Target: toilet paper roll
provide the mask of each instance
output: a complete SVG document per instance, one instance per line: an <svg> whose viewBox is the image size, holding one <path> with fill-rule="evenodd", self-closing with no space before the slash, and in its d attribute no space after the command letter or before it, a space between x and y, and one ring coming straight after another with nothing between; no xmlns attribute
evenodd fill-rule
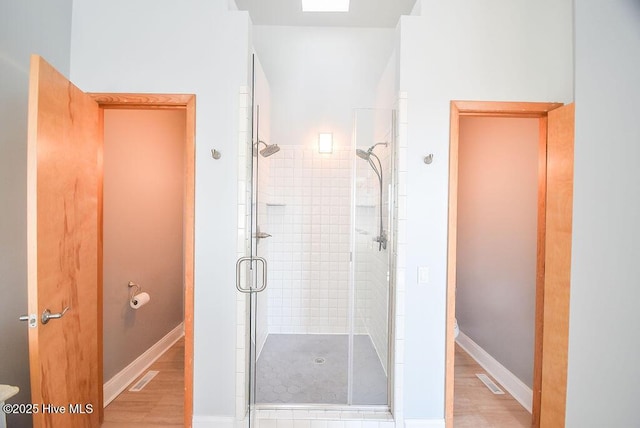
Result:
<svg viewBox="0 0 640 428"><path fill-rule="evenodd" d="M137 294L131 299L130 304L131 308L136 309L137 309L146 304L150 301L150 296L147 292L143 292L138 294Z"/></svg>

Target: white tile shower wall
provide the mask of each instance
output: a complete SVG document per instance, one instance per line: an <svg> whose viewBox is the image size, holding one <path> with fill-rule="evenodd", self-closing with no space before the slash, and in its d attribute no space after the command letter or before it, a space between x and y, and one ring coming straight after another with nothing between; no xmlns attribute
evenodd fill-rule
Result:
<svg viewBox="0 0 640 428"><path fill-rule="evenodd" d="M369 304L370 311L368 319L368 332L374 345L384 369L387 373L388 351L388 327L389 287L389 254L391 249L388 244L386 249L379 250L379 245L374 245L373 251L369 252L370 276ZM391 168L390 164L393 147L386 147L379 146L378 154L381 161L383 173L382 218L383 227L387 235L391 236L389 217L389 188ZM379 210L376 214L376 235L379 234Z"/></svg>
<svg viewBox="0 0 640 428"><path fill-rule="evenodd" d="M281 151L272 156L268 188L267 214L269 231L273 236L270 240L270 284L268 316L270 333L310 333L343 334L348 333L349 264L350 214L352 149L336 147L332 154L319 155L315 148L291 145L281 145Z"/></svg>
<svg viewBox="0 0 640 428"><path fill-rule="evenodd" d="M397 196L394 201L395 205L393 209L397 214L396 230L395 231L397 239L396 250L395 283L394 334L394 383L393 388L394 418L400 424L404 419L404 351L405 347L404 334L405 315L406 271L406 253L407 233L406 224L407 218L406 209L399 209L406 204L407 192L407 159L406 152L408 137L408 124L407 120L408 104L407 92L400 92L397 105L398 124L396 128L396 140L397 144L396 153L397 176L395 193Z"/></svg>
<svg viewBox="0 0 640 428"><path fill-rule="evenodd" d="M249 128L250 109L249 104L249 87L241 87L239 93L239 105L238 118L240 124L238 138L238 168L240 172L238 178L238 225L237 256L242 257L248 254L250 242L249 238L250 222L249 210L250 204L250 188L248 184L250 175L249 162L250 152L248 142L250 141ZM247 403L246 361L248 357L247 338L246 331L249 306L247 302L247 294L237 292L236 298L236 327L237 331L236 346L236 388L235 392L236 410L236 418L241 421L246 413Z"/></svg>
<svg viewBox="0 0 640 428"><path fill-rule="evenodd" d="M271 166L271 160L274 156L278 156L281 153L277 153L271 156L266 158L259 155L253 159L257 162L257 179L256 183L257 205L257 225L261 232L272 234L269 229L268 218L268 209L267 202L271 200L270 189L268 185ZM256 294L257 310L257 335L256 339L258 356L260 354L268 335L268 315L269 311L268 304L269 295L271 292L271 287L269 283L267 287L264 291ZM270 263L271 255L270 257L271 238L257 239L256 250L257 256L265 258ZM253 233L258 232L255 229ZM267 269L271 269L270 265Z"/></svg>

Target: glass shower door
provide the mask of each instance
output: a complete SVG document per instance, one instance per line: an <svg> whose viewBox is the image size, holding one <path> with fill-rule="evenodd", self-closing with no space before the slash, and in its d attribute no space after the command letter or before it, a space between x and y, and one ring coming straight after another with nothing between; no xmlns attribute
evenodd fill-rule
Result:
<svg viewBox="0 0 640 428"><path fill-rule="evenodd" d="M260 225L264 223L266 211L261 208L261 191L260 187L261 159L275 153L280 149L276 146L270 146L260 140L260 120L259 106L255 106L253 87L251 97L251 106L250 137L247 142L245 153L246 159L246 205L245 232L245 255L237 260L236 267L236 289L245 296L245 395L247 408L248 428L256 427L256 374L258 347L261 342L265 333L266 321L259 319L266 301L267 277L267 261L264 245L261 241L271 236L260 230ZM261 144L266 147L260 151ZM255 76L255 65L252 72ZM255 86L255 77L252 85Z"/></svg>
<svg viewBox="0 0 640 428"><path fill-rule="evenodd" d="M246 224L247 235L245 256L239 258L236 264L237 289L246 296L245 332L245 355L246 395L249 427L255 426L256 384L256 371L258 348L265 323L260 321L261 308L266 300L266 296L263 295L267 287L267 261L260 241L270 236L260 230L260 220L263 218L260 211L259 186L260 156L258 154L258 144L251 142L251 147L248 151L249 157L248 175L247 204L250 208L247 213Z"/></svg>
<svg viewBox="0 0 640 428"><path fill-rule="evenodd" d="M390 369L389 334L393 236L391 212L392 203L394 128L392 110L357 110L355 138L335 147L331 154L320 154L316 147L283 144L281 152L271 157L275 150L256 132L249 155L251 166L247 203L252 208L246 223L252 237L247 242L247 254L251 262L244 267L251 289L247 295L247 367L248 379L247 394L251 425L257 400L262 409L295 408L316 408L345 410L351 407L388 408L389 398L387 373ZM269 285L262 291L264 267L260 259L269 260ZM259 130L259 107L254 125Z"/></svg>
<svg viewBox="0 0 640 428"><path fill-rule="evenodd" d="M358 109L355 113L355 145L353 239L353 274L354 292L353 307L354 327L353 336L352 405L364 405L383 406L389 403L388 375L390 366L390 304L392 280L392 264L394 248L392 219L394 162L395 122L393 111L384 109Z"/></svg>
<svg viewBox="0 0 640 428"><path fill-rule="evenodd" d="M257 327L258 295L266 289L267 282L267 260L258 254L257 219L258 215L257 204L257 179L258 161L252 156L255 151L254 144L249 140L250 146L247 151L248 166L247 171L247 195L246 203L247 211L245 221L245 255L236 261L236 289L243 294L245 301L245 312L244 316L245 330L245 390L246 408L249 428L255 426L256 385L255 380L257 353L256 349L257 337Z"/></svg>

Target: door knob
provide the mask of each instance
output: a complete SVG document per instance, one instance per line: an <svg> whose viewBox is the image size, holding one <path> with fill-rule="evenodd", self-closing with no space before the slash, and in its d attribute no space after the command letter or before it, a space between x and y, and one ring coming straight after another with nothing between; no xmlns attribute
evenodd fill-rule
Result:
<svg viewBox="0 0 640 428"><path fill-rule="evenodd" d="M63 317L65 313L69 310L68 306L64 308L62 312L58 313L51 313L49 309L45 309L45 310L42 315L41 320L42 324L46 324L48 323L50 319L59 319Z"/></svg>

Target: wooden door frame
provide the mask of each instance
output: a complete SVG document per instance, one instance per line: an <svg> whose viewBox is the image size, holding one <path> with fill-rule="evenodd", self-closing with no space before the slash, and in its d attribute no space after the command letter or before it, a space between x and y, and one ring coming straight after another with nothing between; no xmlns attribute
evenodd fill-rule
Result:
<svg viewBox="0 0 640 428"><path fill-rule="evenodd" d="M546 212L547 158L547 140L548 112L564 105L561 103L458 101L450 101L450 137L449 182L447 273L446 310L445 422L447 427L453 427L454 381L454 363L455 341L454 335L457 252L457 214L458 192L458 168L460 117L465 116L525 118L537 118L539 122L538 207L536 290L533 404L532 402L532 427L538 427L540 423L542 372L542 362L545 353L553 351L542 347L544 331L543 326L545 279Z"/></svg>
<svg viewBox="0 0 640 428"><path fill-rule="evenodd" d="M183 280L184 284L184 327L185 331L184 380L184 426L188 428L192 427L193 403L193 354L194 332L194 254L195 184L195 95L189 94L143 94L121 93L88 93L97 102L103 113L105 109L173 109L186 110L185 160L184 210L183 231L184 252L183 256L184 264ZM98 260L99 271L98 310L99 314L98 361L100 380L102 386L103 361L102 288L102 258L103 232L101 227L98 236L99 249ZM102 224L103 215L102 192L99 193L99 224ZM100 183L102 183L102 155L100 155ZM101 421L104 415L101 407ZM100 388L102 402L102 388ZM103 118L100 123L103 127Z"/></svg>

